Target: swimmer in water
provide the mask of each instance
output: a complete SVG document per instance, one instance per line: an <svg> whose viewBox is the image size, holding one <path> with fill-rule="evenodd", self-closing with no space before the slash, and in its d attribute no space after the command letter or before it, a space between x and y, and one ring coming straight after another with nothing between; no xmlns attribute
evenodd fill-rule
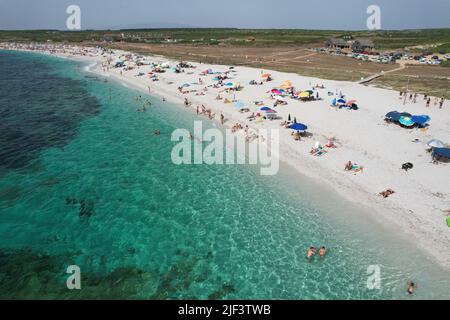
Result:
<svg viewBox="0 0 450 320"><path fill-rule="evenodd" d="M327 250L325 246L322 246L320 250L319 251L319 255L321 259L322 257L322 260L325 256L327 252Z"/></svg>
<svg viewBox="0 0 450 320"><path fill-rule="evenodd" d="M154 133L155 136L159 136L161 134L160 130L155 130Z"/></svg>
<svg viewBox="0 0 450 320"><path fill-rule="evenodd" d="M307 258L310 262L311 260L314 256L316 253L316 247L312 247L314 246L310 247L307 253Z"/></svg>
<svg viewBox="0 0 450 320"><path fill-rule="evenodd" d="M410 295L413 295L414 294L416 289L417 289L417 284L413 283L415 282L410 282L408 285L407 293Z"/></svg>
<svg viewBox="0 0 450 320"><path fill-rule="evenodd" d="M194 137L193 137L192 133L189 132L189 139L192 140L193 140Z"/></svg>

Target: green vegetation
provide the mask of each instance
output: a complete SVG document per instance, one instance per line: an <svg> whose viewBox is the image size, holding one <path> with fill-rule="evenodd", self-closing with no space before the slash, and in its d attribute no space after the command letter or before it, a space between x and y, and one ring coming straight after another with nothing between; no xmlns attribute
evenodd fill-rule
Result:
<svg viewBox="0 0 450 320"><path fill-rule="evenodd" d="M379 50L390 50L422 45L423 46L430 46L434 44L441 44L435 51L443 50L450 51L450 29L437 29L394 31L360 31L350 32L327 30L295 30L291 29L281 30L273 30L219 29L206 29L159 29L109 30L102 31L90 30L76 32L72 31L41 30L33 31L0 31L0 41L11 41L24 42L28 41L43 42L47 41L64 42L84 42L95 43L107 40L120 41L132 43L144 43L157 44L175 42L179 44L216 45L251 46L293 46L320 45L326 39L331 37L352 38L371 38Z"/></svg>

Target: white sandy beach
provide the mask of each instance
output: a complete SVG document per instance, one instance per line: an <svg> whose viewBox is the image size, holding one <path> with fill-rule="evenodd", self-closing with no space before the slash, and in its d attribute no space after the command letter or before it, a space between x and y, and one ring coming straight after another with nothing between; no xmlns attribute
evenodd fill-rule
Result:
<svg viewBox="0 0 450 320"><path fill-rule="evenodd" d="M253 101L264 101L266 106L272 107L275 101L270 98L270 90L289 79L296 89L307 90L316 84L324 85L325 89L318 89L322 101L302 102L287 98L288 105L280 105L276 109L283 120L269 121L259 124L247 121L248 114L241 114L233 105L216 100L216 96L224 89L209 87L203 96L179 93L178 88L185 83L196 83L201 78L204 85L193 85L186 89L202 91L203 87L214 85L214 75L200 76L201 72L207 69L218 71L230 71L228 66L191 63L196 69L186 69L184 73L176 73L169 69L158 75L159 81L153 82L147 75L152 68L148 66L141 66L125 72L111 66L107 70L102 67L108 57L114 62L125 53L117 51L111 56L97 54L95 50L85 50L93 53L82 56L72 54L68 51L55 54L66 57L88 59L97 64L91 71L112 77L141 90L156 95L178 104L183 108L182 101L187 97L192 104L189 108L194 113L197 105L204 105L216 114L215 121L219 120L220 113L224 114L227 121L225 125L230 127L237 122L255 129L266 128L280 129L280 158L304 175L315 178L332 187L344 197L353 202L361 203L370 208L380 221L395 226L399 233L404 233L420 248L428 252L443 266L450 270L450 229L446 223L450 208L450 164L433 164L426 143L435 138L450 144L450 102L446 100L442 109L432 103L427 109L422 95L415 104L408 100L404 106L397 91L369 87L350 82L331 81L266 70L274 80L260 85L248 85L251 80L261 81L261 69L235 67L235 73L230 73L231 81L240 83L244 88L236 93L236 99L244 102L251 111L257 112L261 108L254 105ZM428 130L406 129L394 124L385 124L383 115L394 110L419 115L430 115L431 121ZM309 125L308 131L314 135L295 142L291 135L292 130L285 129L279 125L288 118L288 113L299 122ZM329 91L333 92L340 91L349 99L358 101L359 110L353 111L331 107L329 102L334 98L327 95ZM325 145L329 137L335 137L338 148L329 150L321 157L310 156L310 151L317 141ZM353 174L343 169L349 160L365 167L363 173ZM172 68L179 63L162 57L147 57L147 61L158 63L168 63ZM377 194L389 188L397 192L386 200ZM407 172L400 168L404 162L413 162L414 168ZM233 100L233 95L222 92L221 97ZM138 77L139 71L146 75Z"/></svg>

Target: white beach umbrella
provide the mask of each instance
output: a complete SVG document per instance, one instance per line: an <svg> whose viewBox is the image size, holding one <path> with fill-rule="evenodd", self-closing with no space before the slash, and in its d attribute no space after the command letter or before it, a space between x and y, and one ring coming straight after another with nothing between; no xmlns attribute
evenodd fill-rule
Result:
<svg viewBox="0 0 450 320"><path fill-rule="evenodd" d="M429 142L426 144L430 147L437 148L443 148L447 146L441 141L436 139L434 139Z"/></svg>

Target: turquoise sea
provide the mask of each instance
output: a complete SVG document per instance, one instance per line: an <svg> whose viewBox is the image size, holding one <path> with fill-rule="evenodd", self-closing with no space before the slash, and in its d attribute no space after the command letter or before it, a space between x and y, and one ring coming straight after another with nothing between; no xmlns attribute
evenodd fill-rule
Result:
<svg viewBox="0 0 450 320"><path fill-rule="evenodd" d="M177 128L192 128L196 114L87 71L86 64L37 54L0 51L0 298L7 299L297 299L373 299L450 298L450 275L421 252L400 232L373 219L368 209L343 200L331 190L295 173L293 169L284 164L276 177L263 177L257 167L245 165L174 165L171 161L171 133ZM81 290L67 290L66 267L77 264L81 270ZM381 289L369 291L367 268L372 265L380 266ZM306 250L311 245L328 247L330 252L325 259L305 260ZM417 295L409 298L405 293L408 280L414 280L420 285ZM136 110L141 107L134 99L137 94L153 103L144 113ZM155 129L161 130L161 136L152 135ZM205 121L204 128L215 125Z"/></svg>

